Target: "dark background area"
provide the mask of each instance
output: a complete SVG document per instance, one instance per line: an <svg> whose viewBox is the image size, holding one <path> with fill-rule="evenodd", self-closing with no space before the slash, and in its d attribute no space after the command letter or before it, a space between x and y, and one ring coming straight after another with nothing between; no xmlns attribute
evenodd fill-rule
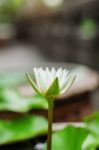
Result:
<svg viewBox="0 0 99 150"><path fill-rule="evenodd" d="M77 5L77 4L73 5L71 0L71 2L68 8L66 7L66 1L65 3L64 1L65 5L62 10L56 12L52 14L45 15L34 17L30 17L30 18L19 21L18 28L18 38L27 40L37 47L40 54L44 56L50 61L65 62L69 62L78 63L90 66L91 67L98 70L99 69L99 65L98 61L99 57L99 47L98 43L99 39L99 16L98 12L99 8L99 1L93 1L90 2Z"/></svg>
<svg viewBox="0 0 99 150"><path fill-rule="evenodd" d="M10 21L5 21L4 25L9 23L9 24L13 25L14 30L14 36L3 39L0 37L1 44L0 51L2 59L7 61L6 55L4 51L8 52L9 56L8 58L11 62L10 56L19 59L18 51L23 49L22 53L23 57L21 62L26 59L27 63L31 60L31 62L40 61L66 62L70 62L87 65L94 69L99 70L99 65L98 61L99 57L99 43L98 45L99 37L99 12L98 14L99 6L99 0L76 0L75 2L71 0L62 1L62 4L57 7L50 7L41 3L41 1L37 1L37 5L34 5L36 1L32 1L30 0L23 4L20 9L17 10L15 14L13 14ZM17 64L19 62L13 61L13 64ZM10 49L15 49L9 52L9 48ZM2 65L5 64L1 60ZM25 56L30 55L27 57Z"/></svg>

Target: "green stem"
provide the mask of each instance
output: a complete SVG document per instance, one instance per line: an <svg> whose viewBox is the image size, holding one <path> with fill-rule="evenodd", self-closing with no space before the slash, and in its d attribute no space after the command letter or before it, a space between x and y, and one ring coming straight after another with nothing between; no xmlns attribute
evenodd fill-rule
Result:
<svg viewBox="0 0 99 150"><path fill-rule="evenodd" d="M49 108L48 109L48 133L47 146L47 150L51 150L52 146L52 128L53 114L53 100L49 100L48 103Z"/></svg>

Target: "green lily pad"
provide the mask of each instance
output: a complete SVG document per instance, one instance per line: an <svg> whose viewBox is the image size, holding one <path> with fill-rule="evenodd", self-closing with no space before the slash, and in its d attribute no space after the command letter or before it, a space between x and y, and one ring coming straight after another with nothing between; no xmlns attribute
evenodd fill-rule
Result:
<svg viewBox="0 0 99 150"><path fill-rule="evenodd" d="M99 112L97 112L92 115L88 117L86 117L84 121L85 121L86 127L90 132L99 137Z"/></svg>
<svg viewBox="0 0 99 150"><path fill-rule="evenodd" d="M99 112L97 112L95 113L89 117L86 117L85 120L86 128L89 132L89 134L84 143L83 148L87 150L95 150L98 146L99 148Z"/></svg>
<svg viewBox="0 0 99 150"><path fill-rule="evenodd" d="M17 91L10 89L12 90L4 89L0 91L0 111L8 111L19 112L23 113L21 112L27 112L32 109L46 109L48 108L48 104L45 98L42 97L38 95L33 96L33 97L28 98L21 96Z"/></svg>
<svg viewBox="0 0 99 150"><path fill-rule="evenodd" d="M83 146L83 150L96 150L96 149L99 145L99 138L97 138L97 136L90 134L89 134L84 142L82 148Z"/></svg>
<svg viewBox="0 0 99 150"><path fill-rule="evenodd" d="M22 141L28 139L37 137L46 133L47 131L47 121L46 119L42 117L29 115L25 115L24 117L21 117L11 121L8 121L0 120L0 145L13 143L15 142Z"/></svg>
<svg viewBox="0 0 99 150"><path fill-rule="evenodd" d="M65 127L64 129L53 134L52 139L52 150L80 150L82 149L82 145L88 133L86 129L84 128L83 128L72 126L68 125L70 126Z"/></svg>

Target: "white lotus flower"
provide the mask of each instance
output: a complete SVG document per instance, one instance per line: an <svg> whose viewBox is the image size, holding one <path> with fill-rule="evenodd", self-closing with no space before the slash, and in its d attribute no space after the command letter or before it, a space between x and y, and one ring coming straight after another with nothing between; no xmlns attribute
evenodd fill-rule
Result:
<svg viewBox="0 0 99 150"><path fill-rule="evenodd" d="M27 77L31 85L36 92L48 98L49 97L54 98L62 94L68 90L74 81L75 80L75 76L74 76L68 73L70 72L65 69L63 71L62 68L60 68L56 71L53 67L50 71L48 68L44 69L40 68L34 68L34 72L35 80L32 80L32 79L28 73L27 72Z"/></svg>

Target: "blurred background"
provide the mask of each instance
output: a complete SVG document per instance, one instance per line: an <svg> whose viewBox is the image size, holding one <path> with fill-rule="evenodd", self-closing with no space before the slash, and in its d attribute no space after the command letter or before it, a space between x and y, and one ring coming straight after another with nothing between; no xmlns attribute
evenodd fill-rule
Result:
<svg viewBox="0 0 99 150"><path fill-rule="evenodd" d="M63 96L62 107L59 109L60 103L55 105L57 105L56 115L57 114L62 111L58 110L63 108L65 101L66 103L66 107L60 116L60 119L56 116L55 121L80 121L85 115L89 114L95 110L99 110L99 101L98 103L99 96L98 92L99 82L98 76L99 66L99 12L98 14L99 6L99 0L36 0L0 0L0 71L1 73L13 71L14 73L20 71L20 70L25 72L32 69L35 64L39 66L55 66L56 68L61 67L65 68L65 67L69 68L74 71L77 75L77 82L71 90L67 95ZM54 62L50 65L43 62ZM65 115L67 110L67 118Z"/></svg>
<svg viewBox="0 0 99 150"><path fill-rule="evenodd" d="M98 45L99 35L98 27L99 25L99 16L98 12L99 6L99 0L75 0L75 2L72 0L0 0L0 64L0 68L5 67L13 66L18 67L24 65L24 66L28 64L30 65L34 62L42 61L65 62L70 62L83 64L88 66L94 69L99 70L99 65L98 61L99 57Z"/></svg>
<svg viewBox="0 0 99 150"><path fill-rule="evenodd" d="M45 67L66 68L76 75L76 80L70 90L65 94L60 97L55 101L54 112L54 116L53 121L58 128L62 125L67 122L81 122L84 117L88 116L94 112L99 110L99 0L0 0L0 149L5 147L1 147L1 145L11 143L22 140L35 137L40 134L44 132L45 129L47 134L47 122L43 118L39 121L40 118L36 119L35 115L32 119L31 114L42 115L47 118L47 102L41 97L35 94L27 81L26 76L27 71L32 74L32 70L34 66ZM30 116L25 115L27 112ZM16 144L13 149L17 148ZM9 124L8 120L10 120L10 126ZM22 146L20 149L22 150Z"/></svg>

